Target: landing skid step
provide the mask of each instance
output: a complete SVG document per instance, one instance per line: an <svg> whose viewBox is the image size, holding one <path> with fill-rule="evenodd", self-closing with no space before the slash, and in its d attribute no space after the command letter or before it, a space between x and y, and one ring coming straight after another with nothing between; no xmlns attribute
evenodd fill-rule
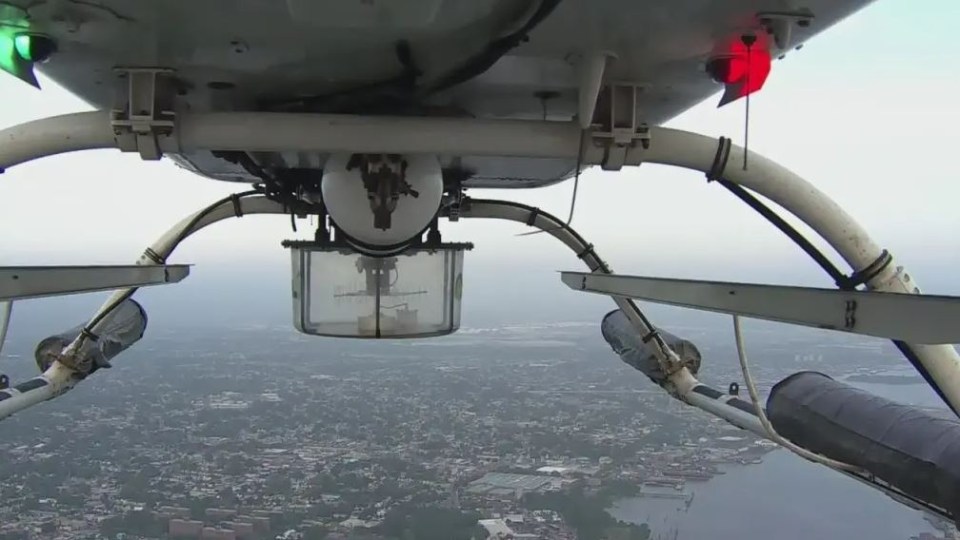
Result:
<svg viewBox="0 0 960 540"><path fill-rule="evenodd" d="M605 275L577 272L561 272L563 282L572 289L607 295L623 297L742 316L924 344L945 344L960 343L960 327L954 322L960 319L960 301L959 297L860 291L844 291L827 289L743 283L673 279L609 274Z"/></svg>
<svg viewBox="0 0 960 540"><path fill-rule="evenodd" d="M16 300L83 293L130 287L139 287L177 283L189 275L189 265L123 265L121 266L40 266L0 267L0 302Z"/></svg>

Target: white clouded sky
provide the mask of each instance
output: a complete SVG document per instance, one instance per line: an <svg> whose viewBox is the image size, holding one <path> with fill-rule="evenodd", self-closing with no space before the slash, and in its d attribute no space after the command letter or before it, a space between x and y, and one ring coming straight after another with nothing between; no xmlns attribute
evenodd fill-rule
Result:
<svg viewBox="0 0 960 540"><path fill-rule="evenodd" d="M752 101L751 147L805 176L838 201L905 264L943 273L960 260L960 212L956 211L960 179L957 171L960 80L960 44L955 37L955 22L960 19L960 3L953 0L881 0L775 64L765 89ZM214 199L246 187L197 178L166 162L152 163L110 150L55 157L13 168L0 178L0 254L5 264L52 262L129 262L172 223ZM582 178L575 223L617 270L633 273L776 280L780 268L794 264L812 267L787 240L718 186L707 186L701 174L654 165L619 173L586 172ZM279 267L289 262L278 241L291 236L288 218L251 217L218 225L190 241L175 259L206 264L236 260ZM576 267L576 262L545 236L515 238L525 227L485 222L458 224L448 228L458 239L474 241L479 247L468 262L483 268L504 260L553 280L552 270ZM41 93L9 77L0 77L0 127L53 114L88 109L84 104L47 80ZM715 96L671 122L674 127L742 140L743 106L740 102L717 111ZM508 196L565 216L573 184L525 192L494 192L483 196ZM753 272L731 273L746 264Z"/></svg>

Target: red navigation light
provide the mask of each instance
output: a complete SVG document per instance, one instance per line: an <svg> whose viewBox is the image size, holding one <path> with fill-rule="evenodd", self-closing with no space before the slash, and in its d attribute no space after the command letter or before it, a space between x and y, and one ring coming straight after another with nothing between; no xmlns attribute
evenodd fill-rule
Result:
<svg viewBox="0 0 960 540"><path fill-rule="evenodd" d="M760 90L763 86L770 72L772 60L769 50L766 35L761 33L749 48L741 39L732 40L724 51L714 55L706 64L706 71L714 80L725 85L726 89L718 106L722 106Z"/></svg>
<svg viewBox="0 0 960 540"><path fill-rule="evenodd" d="M713 57L707 62L706 71L714 81L725 85L734 83L738 81L746 75L747 68L745 59L731 56Z"/></svg>

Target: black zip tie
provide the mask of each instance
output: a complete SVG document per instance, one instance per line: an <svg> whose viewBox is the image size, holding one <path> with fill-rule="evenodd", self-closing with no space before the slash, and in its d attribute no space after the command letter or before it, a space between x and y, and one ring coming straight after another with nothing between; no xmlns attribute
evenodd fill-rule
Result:
<svg viewBox="0 0 960 540"><path fill-rule="evenodd" d="M864 285L874 278L890 265L893 259L888 251L885 248L880 255L871 263L862 269L853 273L848 277L845 276L838 285L841 289L848 290L853 290L860 285Z"/></svg>
<svg viewBox="0 0 960 540"><path fill-rule="evenodd" d="M162 257L151 248L146 248L143 255L151 260L156 264L160 264L161 265L165 264L165 259Z"/></svg>
<svg viewBox="0 0 960 540"><path fill-rule="evenodd" d="M235 217L239 218L243 216L242 208L240 204L240 199L237 194L232 194L230 197L235 215Z"/></svg>
<svg viewBox="0 0 960 540"><path fill-rule="evenodd" d="M646 344L653 339L659 336L659 332L656 330L652 330L652 331L641 338L641 341L645 344Z"/></svg>
<svg viewBox="0 0 960 540"><path fill-rule="evenodd" d="M540 214L539 208L534 208L530 213L527 220L526 224L529 226L534 226L537 218Z"/></svg>
<svg viewBox="0 0 960 540"><path fill-rule="evenodd" d="M582 260L589 255L593 255L595 259L599 259L597 258L595 253L593 244L588 244L583 251L577 254L577 257Z"/></svg>
<svg viewBox="0 0 960 540"><path fill-rule="evenodd" d="M95 342L99 341L99 336L91 332L88 328L85 327L81 329L80 334L85 338Z"/></svg>
<svg viewBox="0 0 960 540"><path fill-rule="evenodd" d="M706 173L706 178L708 183L722 178L727 165L732 145L731 140L725 137L721 136L718 141L717 149L711 166Z"/></svg>

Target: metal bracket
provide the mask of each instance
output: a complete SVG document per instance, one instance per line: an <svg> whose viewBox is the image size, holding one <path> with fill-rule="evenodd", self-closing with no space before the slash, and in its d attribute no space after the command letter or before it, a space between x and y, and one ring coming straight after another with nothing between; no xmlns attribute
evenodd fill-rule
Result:
<svg viewBox="0 0 960 540"><path fill-rule="evenodd" d="M168 84L173 70L166 68L116 68L116 72L127 79L127 88L125 103L111 111L111 124L119 150L126 152L138 152L144 160L159 160L162 156L158 137L172 135L175 127L175 114L173 110L173 84Z"/></svg>
<svg viewBox="0 0 960 540"><path fill-rule="evenodd" d="M805 29L810 26L814 18L814 14L809 9L803 9L794 11L777 11L761 12L757 13L757 17L764 28L773 38L775 44L780 51L786 51L789 47L791 43L793 24Z"/></svg>
<svg viewBox="0 0 960 540"><path fill-rule="evenodd" d="M614 83L604 87L600 94L594 115L593 130L590 134L594 144L604 149L603 158L600 164L604 170L615 171L619 170L625 165L628 150L635 148L638 142L645 149L649 147L650 141L649 127L638 119L639 114L638 97L646 85L626 83Z"/></svg>
<svg viewBox="0 0 960 540"><path fill-rule="evenodd" d="M467 198L462 188L458 186L450 190L448 196L448 204L445 206L447 211L446 216L450 222L457 222L460 220L462 208L466 204Z"/></svg>

